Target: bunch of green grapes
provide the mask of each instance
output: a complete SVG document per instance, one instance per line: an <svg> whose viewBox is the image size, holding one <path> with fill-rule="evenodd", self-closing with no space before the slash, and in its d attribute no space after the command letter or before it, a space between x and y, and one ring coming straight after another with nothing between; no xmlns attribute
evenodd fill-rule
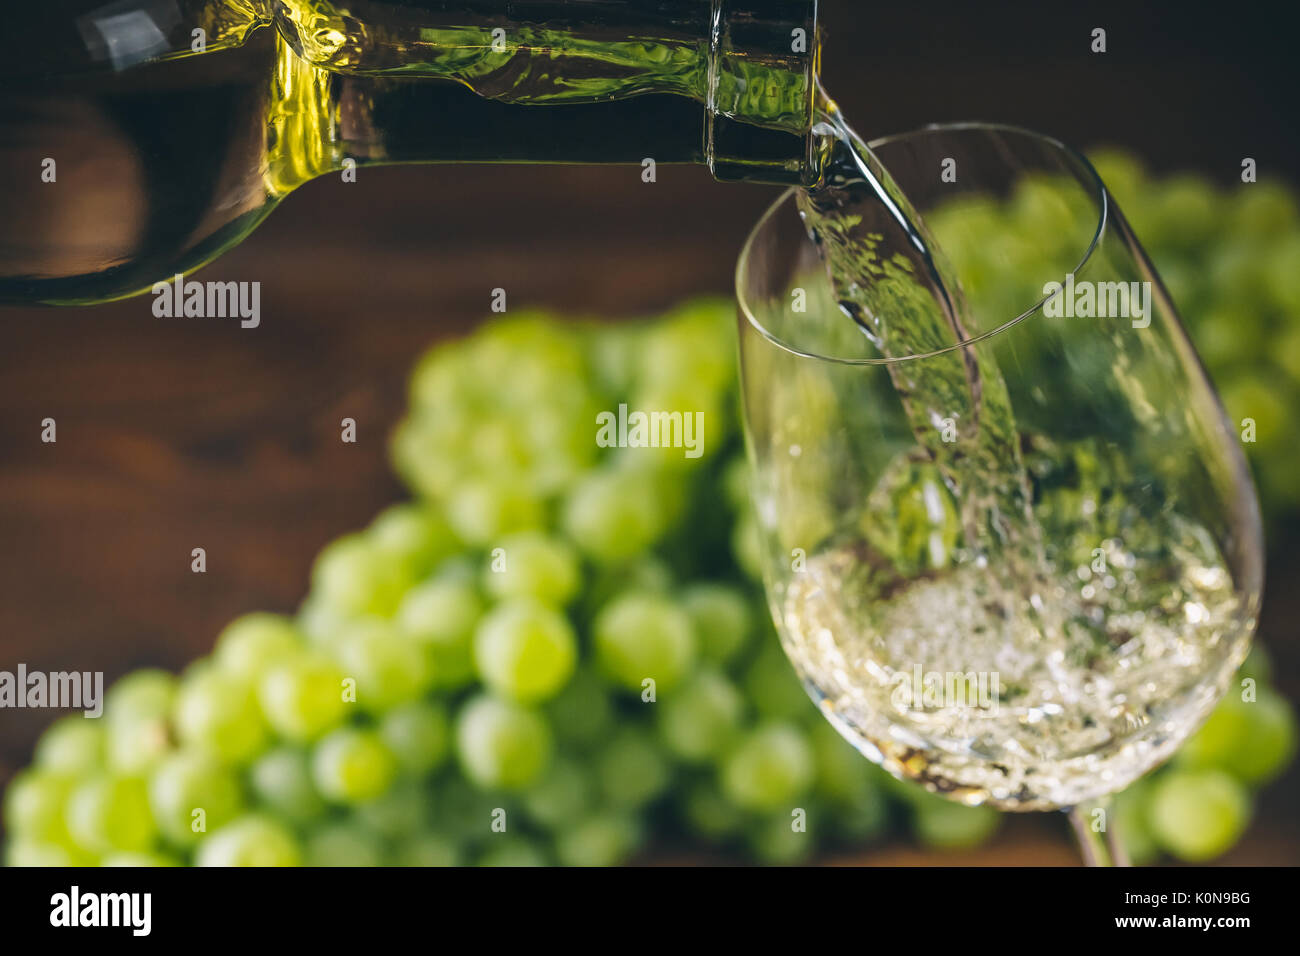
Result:
<svg viewBox="0 0 1300 956"><path fill-rule="evenodd" d="M591 327L533 314L493 321L466 340L437 346L420 362L412 378L410 411L392 439L395 464L418 498L383 511L369 527L328 544L315 562L309 593L295 617L253 613L230 624L207 657L178 677L151 669L128 675L111 688L101 720L66 717L52 725L5 794L6 861L22 865L609 865L629 860L651 842L703 841L768 862L795 862L829 850L861 846L900 821L928 846L955 848L977 845L998 825L996 812L959 806L887 777L839 737L810 702L780 651L757 581L757 544L735 418L736 375L729 303L692 302L654 323ZM1288 759L1294 721L1274 694L1263 726L1257 709L1214 718L1181 766L1158 778L1133 830L1187 856L1188 847L1161 836L1160 822L1199 813L1202 796L1245 817L1239 780L1261 781ZM602 447L597 416L627 408L702 414L698 458L679 447ZM1243 757L1242 734L1257 749Z"/></svg>

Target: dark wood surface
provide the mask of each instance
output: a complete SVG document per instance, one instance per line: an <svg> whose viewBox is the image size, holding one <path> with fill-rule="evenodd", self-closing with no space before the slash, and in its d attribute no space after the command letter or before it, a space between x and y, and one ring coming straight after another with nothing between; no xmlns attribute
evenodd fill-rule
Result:
<svg viewBox="0 0 1300 956"><path fill-rule="evenodd" d="M0 668L103 670L108 680L143 664L178 669L208 648L223 623L248 609L292 610L303 595L312 556L330 539L363 523L403 493L386 465L386 439L404 404L403 385L413 361L431 342L467 329L487 311L491 288L507 288L512 310L536 304L574 315L627 316L653 311L692 293L730 291L731 271L744 234L775 191L714 184L702 169L661 167L656 184L641 183L638 168L407 168L363 171L355 185L329 177L300 189L246 242L203 272L201 278L261 280L263 320L255 331L230 321L154 318L148 297L86 310L0 309ZM1228 35L1208 62L1201 33L1163 29L1154 14L1114 14L1111 60L1088 59L1083 14L1042 22L1008 11L1005 25L968 14L883 13L880 29L863 20L859 3L825 2L827 83L863 129L882 133L955 117L997 119L1045 129L1078 144L1108 141L1133 146L1163 168L1198 167L1227 183L1244 154L1298 179L1300 140L1276 82L1282 61L1276 42L1263 42L1251 57ZM1267 799L1261 821L1230 860L1278 863L1300 861L1292 784ZM1295 698L1295 561L1280 547L1264 629L1280 659L1284 685ZM952 862L1072 862L1059 828L1016 820L988 850ZM0 782L25 761L48 712L0 711ZM936 857L898 848L871 858L885 863L931 863ZM346 415L358 420L358 443L338 442L338 421ZM40 421L58 420L58 444L40 443ZM207 549L208 573L190 573L190 550ZM1184 120L1199 109L1206 133Z"/></svg>

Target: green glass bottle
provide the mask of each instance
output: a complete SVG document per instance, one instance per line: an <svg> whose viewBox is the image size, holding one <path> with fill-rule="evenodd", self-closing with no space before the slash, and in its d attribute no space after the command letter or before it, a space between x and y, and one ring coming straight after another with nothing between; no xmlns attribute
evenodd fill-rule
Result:
<svg viewBox="0 0 1300 956"><path fill-rule="evenodd" d="M0 64L0 301L79 305L129 296L204 264L240 241L293 189L317 176L357 166L387 163L703 163L720 179L808 185L818 176L811 129L818 50L815 0L571 0L491 2L276 0L51 0L6 13L6 26L20 38Z"/></svg>

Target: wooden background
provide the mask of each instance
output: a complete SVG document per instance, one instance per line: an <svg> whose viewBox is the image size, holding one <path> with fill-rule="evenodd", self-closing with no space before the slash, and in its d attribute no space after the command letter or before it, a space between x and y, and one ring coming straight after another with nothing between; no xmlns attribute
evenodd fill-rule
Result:
<svg viewBox="0 0 1300 956"><path fill-rule="evenodd" d="M728 294L735 257L745 233L775 192L766 188L716 185L701 168L661 167L656 184L641 183L638 168L404 168L363 171L354 185L327 176L292 195L253 236L198 277L262 281L262 327L243 331L234 320L155 319L148 297L85 310L0 309L0 669L104 670L107 681L143 664L177 669L207 649L223 623L248 609L292 610L303 595L312 556L330 539L363 523L402 494L386 463L386 437L404 405L403 385L412 362L432 341L467 329L487 311L491 288L505 287L513 308L537 304L581 315L636 316L700 291ZM1293 115L1294 73L1284 34L1246 4L1234 4L1232 25L1179 4L1128 12L1118 4L1065 13L1012 3L982 14L958 4L873 13L854 0L823 0L826 83L862 131L873 135L951 119L994 119L1038 128L1078 145L1117 143L1139 150L1157 169L1198 168L1227 185L1245 156L1300 183L1300 136ZM1071 863L1074 858L1055 819L1015 819L991 846L969 857L941 858L900 847L873 854L871 862ZM1278 659L1283 689L1297 697L1295 536L1274 534L1263 638ZM1252 832L1227 862L1300 862L1295 774L1269 791ZM49 712L5 711L0 713L0 783L26 761ZM1088 54L1090 29L1107 26L1111 53ZM358 444L338 442L338 420L357 419ZM40 420L58 420L58 444L40 443ZM208 573L190 573L190 550L207 549Z"/></svg>

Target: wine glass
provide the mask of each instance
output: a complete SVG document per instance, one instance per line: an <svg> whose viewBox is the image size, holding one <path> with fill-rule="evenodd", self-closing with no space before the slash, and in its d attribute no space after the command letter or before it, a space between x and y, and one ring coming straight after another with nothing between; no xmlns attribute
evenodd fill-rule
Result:
<svg viewBox="0 0 1300 956"><path fill-rule="evenodd" d="M841 307L792 190L775 203L751 232L737 267L743 403L767 594L784 649L821 712L858 750L892 774L958 801L1014 811L1068 809L1088 862L1123 858L1113 826L1102 826L1105 799L1168 758L1209 714L1247 654L1260 604L1263 564L1259 507L1234 424L1229 422L1159 279L1096 172L1082 156L1050 138L1006 126L966 124L933 127L869 144L925 222L965 292L964 341L944 351L886 357ZM882 203L861 225L863 235L893 228ZM881 282L888 269L860 277Z"/></svg>

